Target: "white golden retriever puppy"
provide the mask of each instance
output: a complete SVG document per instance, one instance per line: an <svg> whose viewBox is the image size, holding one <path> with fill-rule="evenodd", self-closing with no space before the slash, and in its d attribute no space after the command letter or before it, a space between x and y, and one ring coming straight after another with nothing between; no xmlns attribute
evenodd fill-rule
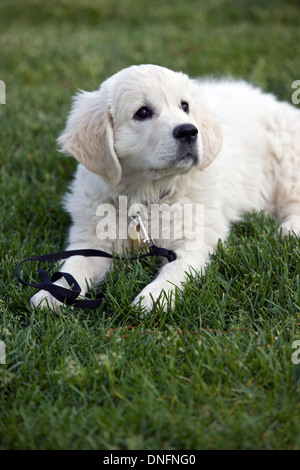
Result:
<svg viewBox="0 0 300 470"><path fill-rule="evenodd" d="M120 197L126 196L127 207L139 204L150 211L150 207L160 207L159 217L144 220L156 245L172 249L178 254L176 261L164 264L155 279L143 289L132 303L150 311L155 301L166 304L166 298L174 297L175 286L182 287L188 273L203 271L217 245L219 239L224 240L229 232L231 223L237 221L246 211L263 210L277 215L283 235L289 232L300 233L300 111L290 104L277 101L275 97L243 81L223 80L192 80L187 75L154 65L140 65L124 69L105 81L96 92L81 92L76 96L64 131L58 140L61 151L76 158L80 163L70 192L65 199L65 206L73 220L69 236L68 250L88 248L119 252L130 245L127 234L127 217L120 216ZM87 290L87 284L102 280L111 263L108 259L73 256L65 262L63 271L71 273L80 285L83 295ZM39 291L31 300L32 305L44 307L48 305L55 309L60 303L47 292ZM116 231L108 229L105 237L101 229L105 214L104 209L115 207ZM161 228L157 229L164 211L172 206L174 210L169 236L163 236ZM182 217L181 222L186 227L175 227L176 210L193 207L190 217ZM195 233L195 241L191 245L191 233ZM61 279L56 284L64 285L65 280Z"/></svg>

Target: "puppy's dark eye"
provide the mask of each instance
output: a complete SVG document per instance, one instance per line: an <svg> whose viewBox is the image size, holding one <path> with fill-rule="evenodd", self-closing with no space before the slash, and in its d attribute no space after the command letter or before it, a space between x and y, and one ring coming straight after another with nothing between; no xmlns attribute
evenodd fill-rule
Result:
<svg viewBox="0 0 300 470"><path fill-rule="evenodd" d="M181 108L182 108L184 112L189 113L189 106L187 102L183 101L181 103Z"/></svg>
<svg viewBox="0 0 300 470"><path fill-rule="evenodd" d="M152 117L152 113L150 109L147 107L143 107L139 109L134 116L134 119L141 120L147 119Z"/></svg>

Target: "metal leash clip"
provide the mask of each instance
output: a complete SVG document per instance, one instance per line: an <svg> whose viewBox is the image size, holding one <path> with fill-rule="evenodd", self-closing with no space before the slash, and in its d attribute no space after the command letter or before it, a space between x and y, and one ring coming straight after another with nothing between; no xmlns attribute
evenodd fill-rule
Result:
<svg viewBox="0 0 300 470"><path fill-rule="evenodd" d="M152 246L154 246L154 242L149 236L147 232L144 224L139 213L135 216L131 216L130 221L128 228L128 232L130 239L131 248L140 249L142 242L147 246L149 251L151 250Z"/></svg>

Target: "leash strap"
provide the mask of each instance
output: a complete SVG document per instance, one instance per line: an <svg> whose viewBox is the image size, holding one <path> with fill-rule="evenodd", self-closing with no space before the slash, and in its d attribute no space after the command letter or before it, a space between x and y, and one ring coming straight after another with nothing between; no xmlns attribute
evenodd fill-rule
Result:
<svg viewBox="0 0 300 470"><path fill-rule="evenodd" d="M49 262L60 261L73 256L98 257L105 257L110 259L114 259L114 256L104 251L91 249L83 249L81 250L75 250L65 251L27 258L19 262L16 267L15 275L19 282L25 286L46 290L54 297L61 302L80 308L96 308L100 306L105 297L103 293L98 293L95 299L77 299L81 292L81 288L75 279L70 273L60 272L55 272L51 278L45 270L41 269L37 269L41 282L35 284L24 281L20 276L20 268L23 263L30 261ZM159 256L166 257L169 262L176 260L176 254L173 250L169 250L157 247L153 245L148 253L134 257L127 258L115 255L115 258L123 260L136 260L151 256ZM68 282L70 289L60 286L54 284L54 282L63 277Z"/></svg>

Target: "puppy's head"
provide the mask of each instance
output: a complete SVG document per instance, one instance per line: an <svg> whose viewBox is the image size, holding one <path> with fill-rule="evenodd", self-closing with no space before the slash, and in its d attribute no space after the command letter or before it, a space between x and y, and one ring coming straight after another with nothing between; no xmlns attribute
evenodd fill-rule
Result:
<svg viewBox="0 0 300 470"><path fill-rule="evenodd" d="M199 100L199 94L196 83L189 79L187 75L154 65L143 65L126 68L105 81L97 92L81 92L75 97L72 109L68 119L66 128L58 140L62 152L72 155L91 171L100 175L116 185L120 182L122 175L135 175L139 178L156 180L164 176L185 173L194 167L204 170L213 160L221 148L221 130L210 113Z"/></svg>

